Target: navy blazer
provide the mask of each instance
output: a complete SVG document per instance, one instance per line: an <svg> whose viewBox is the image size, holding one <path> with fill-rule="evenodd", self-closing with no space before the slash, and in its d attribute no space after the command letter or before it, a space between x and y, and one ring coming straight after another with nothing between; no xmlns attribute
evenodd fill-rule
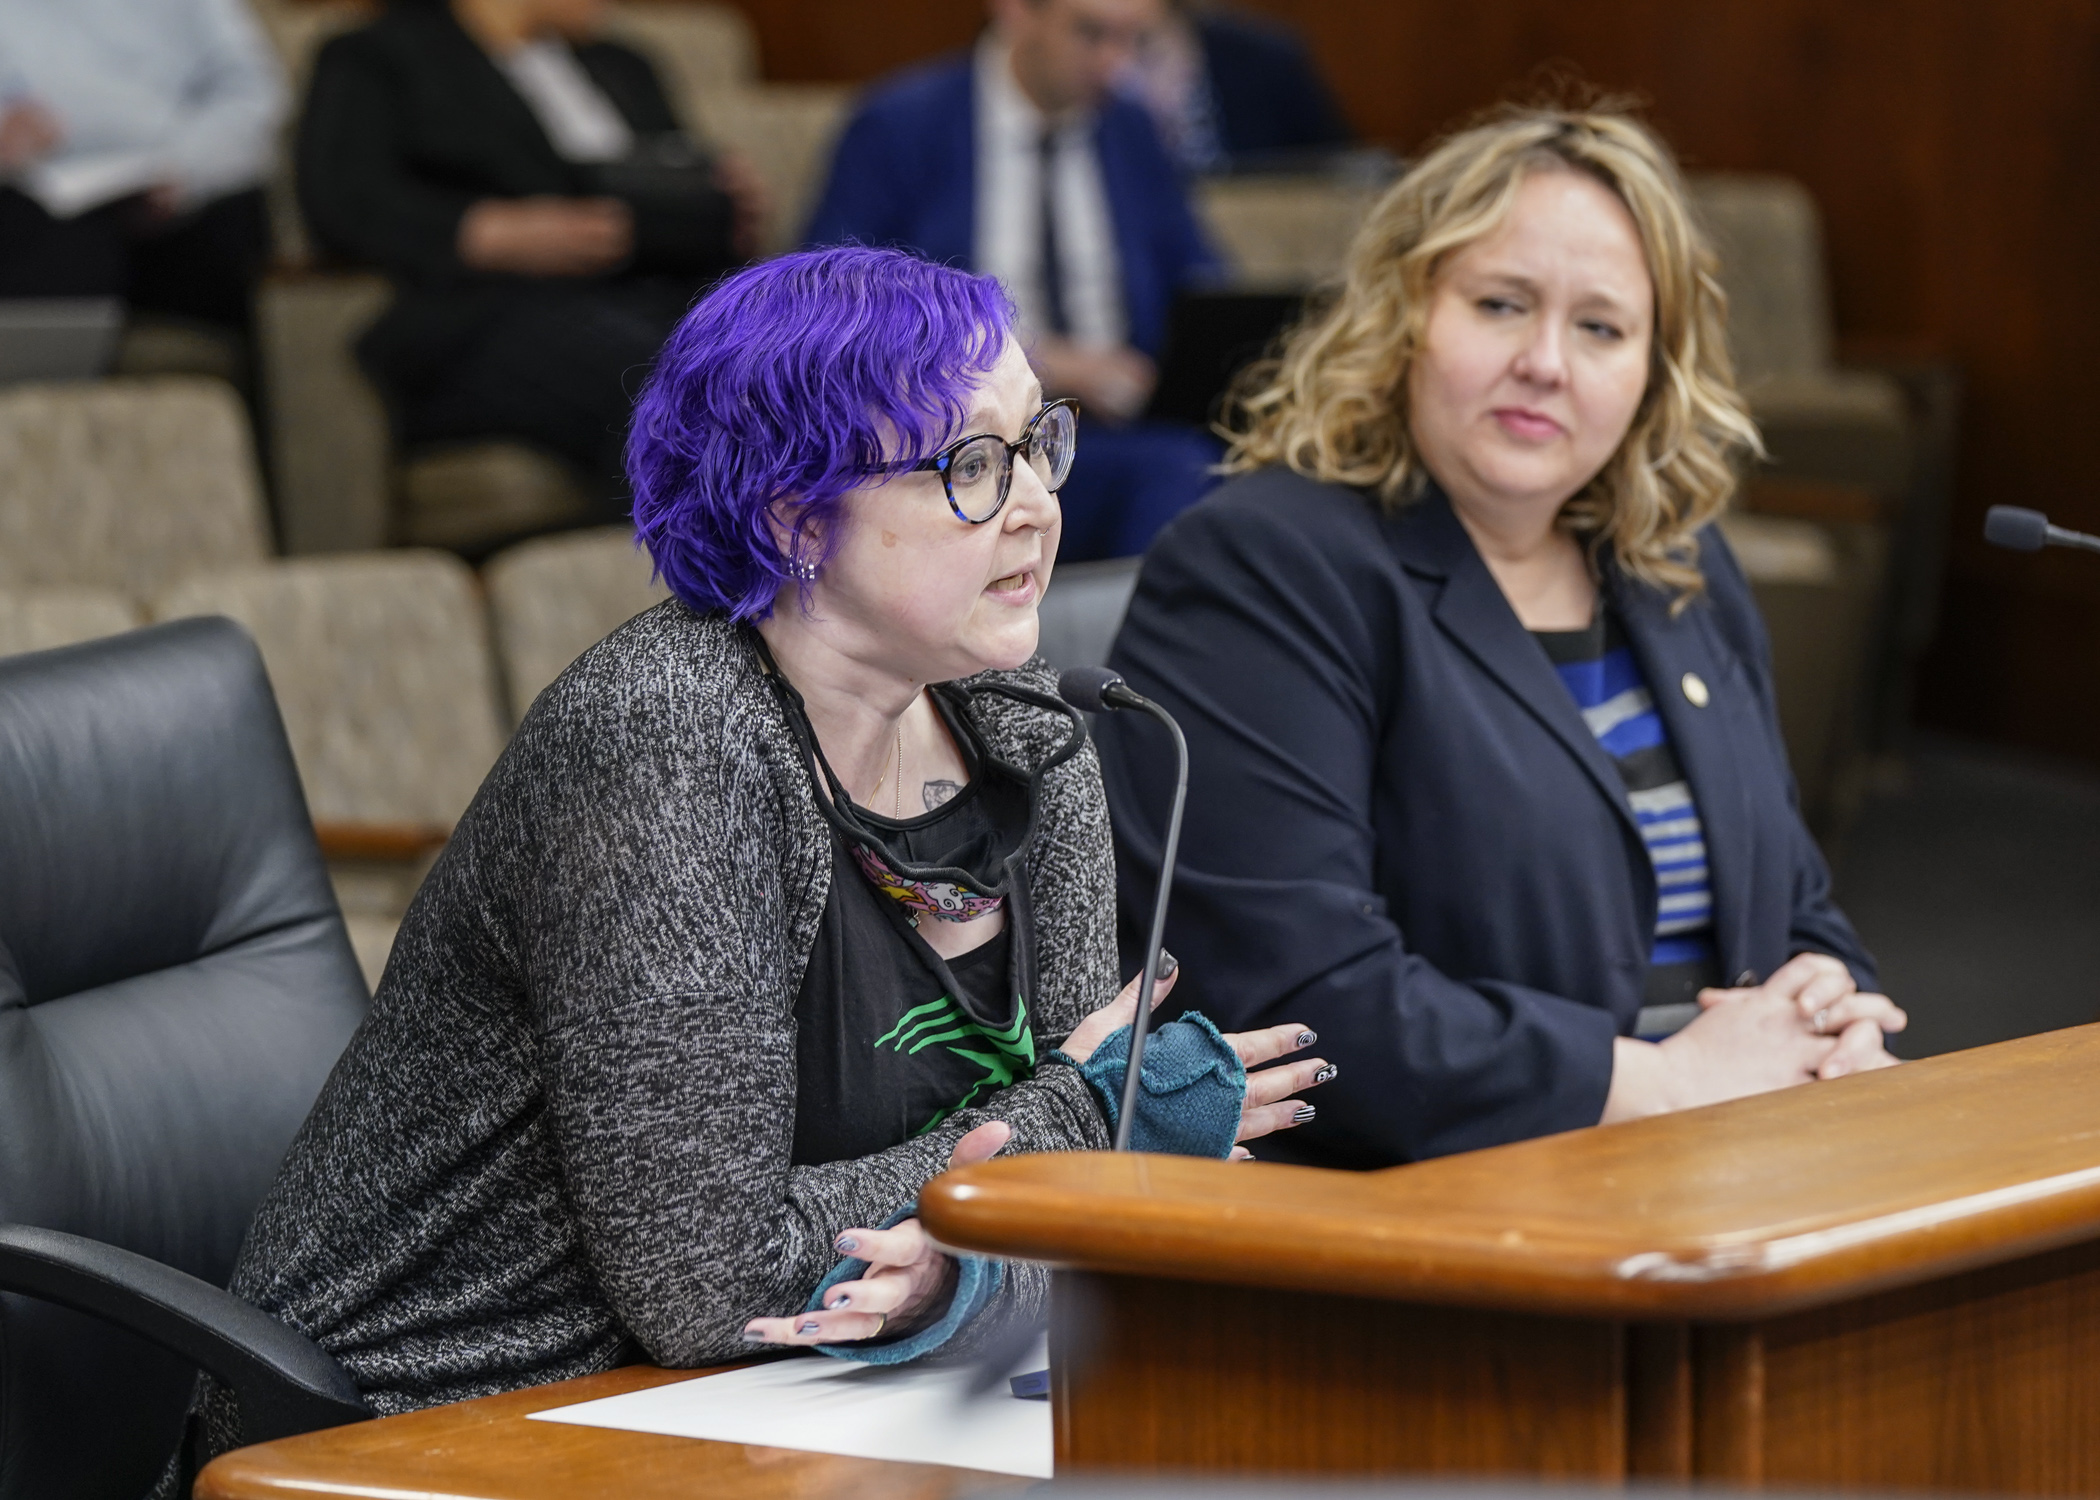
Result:
<svg viewBox="0 0 2100 1500"><path fill-rule="evenodd" d="M1304 42L1291 30L1267 18L1224 10L1198 13L1196 26L1218 119L1219 144L1229 158L1249 158L1349 145L1356 139Z"/></svg>
<svg viewBox="0 0 2100 1500"><path fill-rule="evenodd" d="M1610 1085L1614 1038L1629 1033L1641 1004L1658 903L1655 877L1616 766L1594 738L1540 645L1526 632L1441 492L1391 514L1362 494L1274 468L1236 479L1169 525L1149 553L1110 664L1179 717L1191 746L1189 807L1166 940L1183 965L1175 1003L1201 1009L1228 1031L1295 1020L1312 1026L1340 1076L1317 1092L1318 1121L1256 1145L1261 1156L1372 1168L1597 1123ZM1723 973L1764 977L1802 950L1835 954L1871 989L1873 964L1829 894L1827 868L1799 816L1771 690L1768 642L1747 582L1717 530L1700 538L1706 593L1673 616L1669 597L1606 566L1603 585L1644 672L1703 817ZM1149 916L1173 761L1160 730L1136 714L1103 718L1097 730L1117 837L1126 934ZM1710 695L1700 707L1682 687L1692 673Z"/></svg>
<svg viewBox="0 0 2100 1500"><path fill-rule="evenodd" d="M840 137L824 192L804 238L812 246L846 242L903 247L940 262L969 267L974 253L976 200L976 96L974 56L963 52L904 72L873 87ZM1156 356L1176 292L1215 273L1219 265L1190 209L1184 185L1144 108L1114 96L1098 112L1094 136L1114 230L1130 343Z"/></svg>

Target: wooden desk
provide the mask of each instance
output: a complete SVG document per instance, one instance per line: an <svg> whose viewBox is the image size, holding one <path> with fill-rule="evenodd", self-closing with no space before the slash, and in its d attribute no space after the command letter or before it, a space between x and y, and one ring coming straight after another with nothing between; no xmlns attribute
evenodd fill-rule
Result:
<svg viewBox="0 0 2100 1500"><path fill-rule="evenodd" d="M1155 1157L1063 1154L996 1161L940 1177L922 1198L923 1217L944 1243L1057 1264L1052 1342L1058 1472L1109 1469L1508 1473L1609 1480L1633 1476L2039 1493L2100 1490L2100 1025L2069 1030L1737 1103L1368 1174Z"/></svg>
<svg viewBox="0 0 2100 1500"><path fill-rule="evenodd" d="M601 1496L611 1500L849 1500L942 1500L1024 1488L1032 1482L959 1469L893 1463L527 1420L527 1414L709 1373L632 1367L593 1377L398 1416L237 1450L208 1465L194 1488L195 1500L309 1500L316 1494L384 1500L574 1500Z"/></svg>

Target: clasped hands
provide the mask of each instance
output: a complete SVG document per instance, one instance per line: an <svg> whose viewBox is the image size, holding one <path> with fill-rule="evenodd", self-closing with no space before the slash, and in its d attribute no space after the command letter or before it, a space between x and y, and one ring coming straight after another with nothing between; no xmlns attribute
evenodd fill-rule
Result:
<svg viewBox="0 0 2100 1500"><path fill-rule="evenodd" d="M828 1290L822 1311L751 1320L741 1334L747 1344L802 1346L860 1341L908 1333L933 1321L947 1305L956 1279L956 1262L936 1246L915 1217L888 1229L850 1228L835 1240L836 1253L866 1261L867 1273ZM1337 1071L1321 1057L1302 1059L1266 1068L1261 1066L1312 1046L1317 1035L1300 1024L1290 1023L1225 1036L1249 1074L1236 1139L1242 1143L1310 1120L1313 1108L1292 1095L1332 1079ZM1139 979L1133 979L1112 1003L1090 1014L1061 1044L1060 1051L1083 1064L1106 1039L1134 1019ZM1012 1128L1003 1121L990 1121L967 1132L950 1152L949 1169L987 1161L1008 1143ZM1174 987L1178 969L1155 982L1152 1004L1156 1007ZM1250 1156L1243 1145L1234 1146L1233 1160Z"/></svg>
<svg viewBox="0 0 2100 1500"><path fill-rule="evenodd" d="M1730 1040L1768 1042L1776 1065L1813 1079L1829 1080L1851 1073L1893 1066L1898 1061L1885 1050L1884 1037L1907 1027L1907 1015L1885 995L1861 991L1848 968L1835 957L1806 952L1791 959L1762 984L1754 987L1707 989L1697 996L1703 1015L1662 1045L1668 1046L1706 1022L1704 1033L1692 1038L1695 1046Z"/></svg>
<svg viewBox="0 0 2100 1500"><path fill-rule="evenodd" d="M1860 991L1846 966L1826 954L1801 954L1791 959L1762 984L1752 987L1707 989L1697 996L1703 1012L1676 1034L1655 1045L1620 1037L1615 1044L1613 1076L1602 1120L1607 1123L1725 1101L1806 1082L1891 1066L1897 1061L1885 1050L1883 1035L1904 1030L1908 1016L1884 995Z"/></svg>
<svg viewBox="0 0 2100 1500"><path fill-rule="evenodd" d="M619 198L535 195L516 198L483 198L469 205L457 230L456 253L469 269L540 277L594 277L615 271L634 254L636 229L633 209ZM714 162L715 184L730 198L733 215L731 246L737 255L756 255L763 223L770 210L769 192L755 170L739 156L724 154Z"/></svg>

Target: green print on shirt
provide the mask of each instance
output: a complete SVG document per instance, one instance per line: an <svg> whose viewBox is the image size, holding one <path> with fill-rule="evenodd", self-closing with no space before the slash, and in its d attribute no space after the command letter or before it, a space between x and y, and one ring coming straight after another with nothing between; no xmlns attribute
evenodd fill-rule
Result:
<svg viewBox="0 0 2100 1500"><path fill-rule="evenodd" d="M903 1055L913 1055L936 1043L984 1071L959 1100L940 1110L914 1133L923 1135L969 1104L983 1091L1003 1087L1032 1075L1036 1057L1024 998L1017 996L1015 1018L1009 1027L995 1031L971 1019L947 996L909 1009L889 1032L874 1043L876 1047L890 1046Z"/></svg>

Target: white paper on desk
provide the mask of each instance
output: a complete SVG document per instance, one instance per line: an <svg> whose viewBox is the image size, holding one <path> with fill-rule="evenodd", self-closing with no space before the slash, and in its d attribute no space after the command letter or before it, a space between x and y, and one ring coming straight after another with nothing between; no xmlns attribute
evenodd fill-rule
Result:
<svg viewBox="0 0 2100 1500"><path fill-rule="evenodd" d="M133 151L105 153L38 162L23 172L16 185L55 218L69 219L89 210L148 189L169 176L164 165L154 152Z"/></svg>
<svg viewBox="0 0 2100 1500"><path fill-rule="evenodd" d="M1051 1478L1053 1449L1050 1402L1012 1397L1005 1378L976 1399L965 1394L975 1372L970 1367L877 1366L811 1355L530 1414L532 1419L883 1460L946 1465L1035 1478ZM1015 1366L1015 1372L1045 1368L1046 1342L1040 1342L1030 1358Z"/></svg>

